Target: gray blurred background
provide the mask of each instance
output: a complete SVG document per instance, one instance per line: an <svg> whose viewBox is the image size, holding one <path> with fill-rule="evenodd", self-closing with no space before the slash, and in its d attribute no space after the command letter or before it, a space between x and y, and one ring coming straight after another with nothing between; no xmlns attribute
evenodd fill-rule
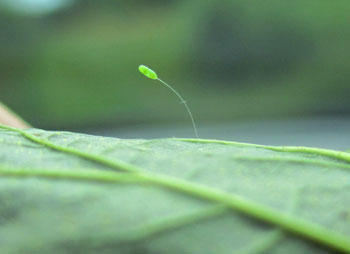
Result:
<svg viewBox="0 0 350 254"><path fill-rule="evenodd" d="M197 122L200 137L232 140L277 145L304 145L343 149L350 149L350 103L348 96L350 89L350 1L334 1L220 0L137 0L133 1L119 0L0 0L0 99L35 127L49 129L58 129L129 138L194 137L192 126L185 109L171 91L159 83L143 77L137 70L138 64L144 64L157 71L159 76L177 89L187 101Z"/></svg>

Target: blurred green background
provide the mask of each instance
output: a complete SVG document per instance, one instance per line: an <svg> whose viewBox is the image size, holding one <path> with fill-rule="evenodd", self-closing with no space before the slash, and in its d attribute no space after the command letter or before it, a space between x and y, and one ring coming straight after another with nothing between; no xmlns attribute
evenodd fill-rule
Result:
<svg viewBox="0 0 350 254"><path fill-rule="evenodd" d="M350 88L350 1L330 1L224 0L209 1L197 0L137 0L133 1L89 0L0 0L0 99L35 127L50 129L82 130L121 129L136 128L142 137L142 126L168 126L183 125L190 130L183 135L193 136L190 122L184 108L170 91L159 83L146 78L137 71L138 64L144 64L157 71L159 76L177 89L188 102L200 129L209 124L238 122L283 120L304 117L340 117L346 120L350 113Z"/></svg>

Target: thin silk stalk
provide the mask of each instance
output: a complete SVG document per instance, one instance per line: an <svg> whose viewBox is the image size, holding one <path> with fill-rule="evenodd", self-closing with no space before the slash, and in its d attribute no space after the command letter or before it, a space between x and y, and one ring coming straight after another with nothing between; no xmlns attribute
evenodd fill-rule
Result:
<svg viewBox="0 0 350 254"><path fill-rule="evenodd" d="M184 104L185 107L191 119L195 134L195 135L198 140L198 135L197 130L194 119L190 110L187 104L187 103L177 91L172 87L168 84L162 80L158 78L157 80L164 84L166 86L177 95L177 96L180 100L180 103Z"/></svg>

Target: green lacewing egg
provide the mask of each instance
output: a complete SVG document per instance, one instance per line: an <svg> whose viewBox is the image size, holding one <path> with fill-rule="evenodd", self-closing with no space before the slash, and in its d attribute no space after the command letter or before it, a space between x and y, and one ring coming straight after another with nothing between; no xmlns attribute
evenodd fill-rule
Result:
<svg viewBox="0 0 350 254"><path fill-rule="evenodd" d="M157 74L152 70L146 66L144 65L140 65L139 67L139 71L144 75L149 78L155 80L159 79L158 78Z"/></svg>

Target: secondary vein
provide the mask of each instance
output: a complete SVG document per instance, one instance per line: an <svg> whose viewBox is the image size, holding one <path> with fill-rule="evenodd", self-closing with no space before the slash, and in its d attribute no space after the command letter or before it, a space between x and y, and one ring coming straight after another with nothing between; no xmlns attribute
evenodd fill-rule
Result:
<svg viewBox="0 0 350 254"><path fill-rule="evenodd" d="M276 225L296 234L304 236L317 242L342 251L350 252L350 244L349 237L327 229L321 226L302 219L289 214L284 213L264 205L259 204L240 196L209 187L168 176L164 176L153 174L141 174L141 176L151 182L157 183L162 186L173 189L204 199L219 202L243 213L270 223Z"/></svg>
<svg viewBox="0 0 350 254"><path fill-rule="evenodd" d="M346 152L330 150L329 149L315 148L299 146L272 146L252 144L248 143L244 143L229 141L214 140L198 139L176 138L172 139L185 142L198 143L210 143L214 144L233 145L244 147L250 147L261 148L270 150L274 151L283 152L304 153L317 155L321 156L325 156L331 158L344 161L346 162L350 162L350 153Z"/></svg>
<svg viewBox="0 0 350 254"><path fill-rule="evenodd" d="M151 237L162 233L180 228L196 223L200 221L211 219L228 212L230 209L223 205L215 205L209 208L202 209L199 211L192 212L188 214L166 218L147 224L138 229L128 232L124 234L120 237L121 241L135 241L144 240Z"/></svg>
<svg viewBox="0 0 350 254"><path fill-rule="evenodd" d="M339 162L324 161L312 159L305 158L301 158L281 157L262 157L250 156L241 155L237 156L233 156L232 158L236 160L259 161L265 161L270 162L268 161L277 162L285 162L296 163L313 164L318 166L327 167L332 167L341 168L349 170L350 168L350 164L338 163Z"/></svg>
<svg viewBox="0 0 350 254"><path fill-rule="evenodd" d="M49 141L35 136L23 130L7 126L0 125L0 129L1 128L16 132L20 134L24 137L34 142L55 150L66 153L74 155L91 161L99 163L114 169L122 171L133 172L138 171L135 167L129 164L122 161L112 160L103 156L97 155L99 154L94 154L78 150L73 148L57 145Z"/></svg>

